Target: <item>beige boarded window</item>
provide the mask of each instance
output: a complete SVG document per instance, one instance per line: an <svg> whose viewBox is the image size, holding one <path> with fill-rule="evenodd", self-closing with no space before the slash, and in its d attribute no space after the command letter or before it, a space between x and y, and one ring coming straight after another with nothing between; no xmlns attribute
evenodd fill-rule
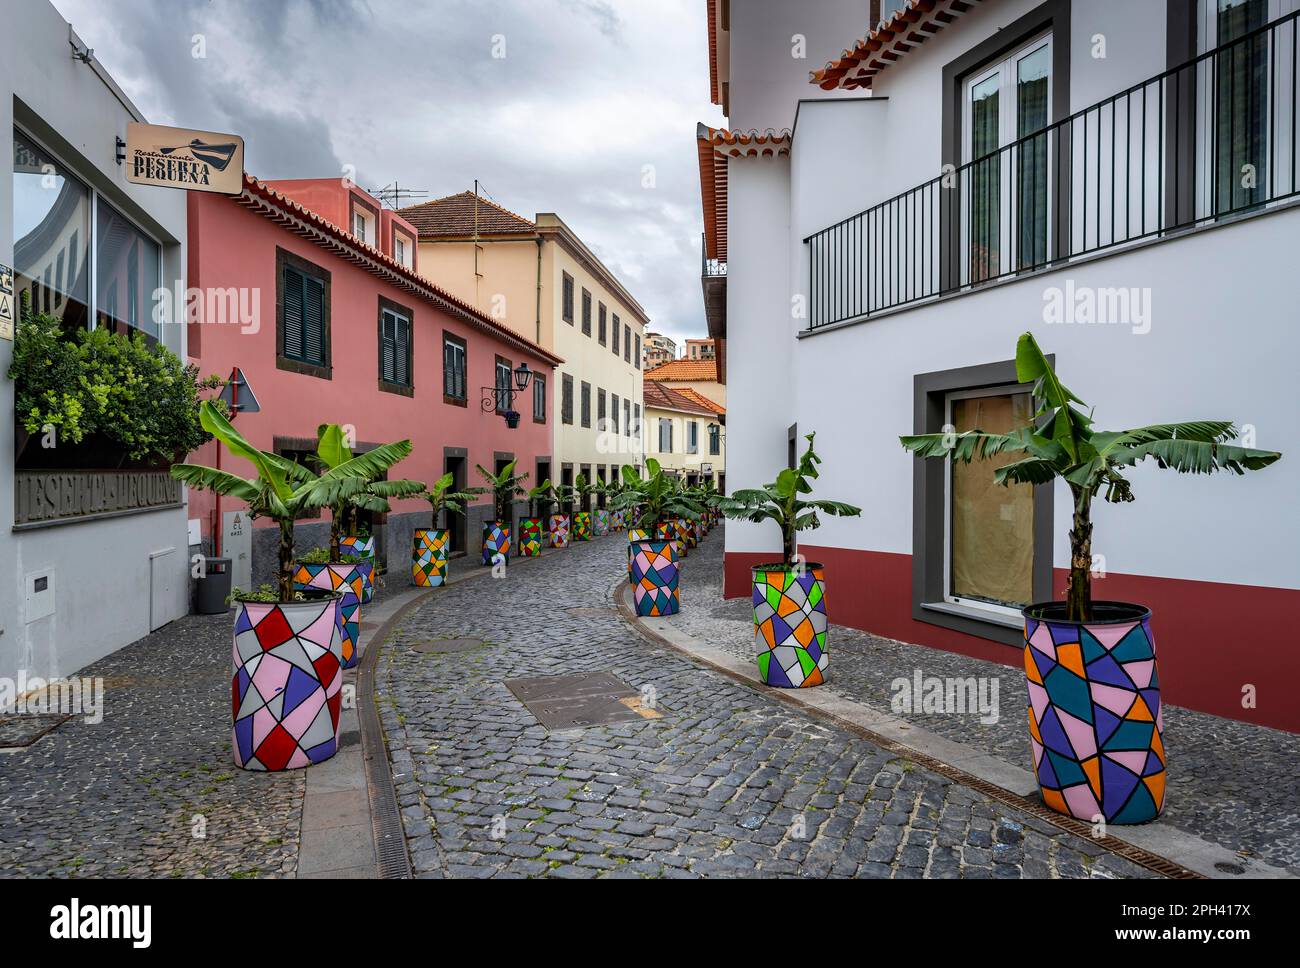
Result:
<svg viewBox="0 0 1300 968"><path fill-rule="evenodd" d="M1006 607L1018 607L1032 602L1034 493L1030 485L1001 486L994 482L994 469L1024 456L1011 453L969 463L950 463L948 523L949 599ZM949 421L958 433L976 429L991 433L1004 433L1026 425L1034 419L1030 393L998 390L951 394L949 398Z"/></svg>

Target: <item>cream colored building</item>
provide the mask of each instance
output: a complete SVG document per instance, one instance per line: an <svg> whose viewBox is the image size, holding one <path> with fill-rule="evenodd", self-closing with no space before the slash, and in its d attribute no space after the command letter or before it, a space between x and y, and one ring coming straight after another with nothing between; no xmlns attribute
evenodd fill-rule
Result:
<svg viewBox="0 0 1300 968"><path fill-rule="evenodd" d="M565 361L541 389L529 391L546 395L546 421L552 425L553 452L549 461L527 469L533 482L545 476L556 482L571 483L580 472L593 481L611 481L623 465L643 465L639 428L643 419L642 350L649 318L637 301L556 213L540 213L531 221L469 191L399 210L419 231L419 270L434 282L558 355Z"/></svg>
<svg viewBox="0 0 1300 968"><path fill-rule="evenodd" d="M655 458L666 471L681 477L691 485L711 479L725 494L726 483L725 444L725 409L697 391L647 380L645 384L646 417L645 434L647 445L646 456Z"/></svg>

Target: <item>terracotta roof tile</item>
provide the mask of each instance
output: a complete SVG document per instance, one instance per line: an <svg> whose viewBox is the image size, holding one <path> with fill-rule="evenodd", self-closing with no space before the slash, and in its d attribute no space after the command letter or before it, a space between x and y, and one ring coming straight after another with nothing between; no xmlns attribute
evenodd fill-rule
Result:
<svg viewBox="0 0 1300 968"><path fill-rule="evenodd" d="M701 405L680 390L672 388L651 380L645 380L643 386L643 403L648 408L666 409L709 416L715 415L715 410Z"/></svg>
<svg viewBox="0 0 1300 968"><path fill-rule="evenodd" d="M691 387L672 388L681 396L693 401L700 406L710 410L721 416L725 416L726 412L725 408L708 397Z"/></svg>
<svg viewBox="0 0 1300 968"><path fill-rule="evenodd" d="M472 237L477 229L478 235L533 234L537 228L534 222L503 208L495 203L470 191L460 193L399 209L397 213L415 226L421 238L445 238Z"/></svg>
<svg viewBox="0 0 1300 968"><path fill-rule="evenodd" d="M717 381L718 377L716 360L676 359L646 371L645 380L668 381Z"/></svg>
<svg viewBox="0 0 1300 968"><path fill-rule="evenodd" d="M347 260L391 281L442 310L505 342L525 349L534 356L556 365L565 360L471 306L376 248L359 240L347 231L245 172L243 194L233 199L237 203L281 222L288 230L317 242ZM268 207L290 218L269 214ZM301 227L294 226L291 219L299 219Z"/></svg>
<svg viewBox="0 0 1300 968"><path fill-rule="evenodd" d="M872 78L893 63L979 4L981 0L910 0L905 6L870 30L850 48L843 50L839 58L828 62L822 69L810 72L810 81L825 90L839 88L850 89L871 87Z"/></svg>

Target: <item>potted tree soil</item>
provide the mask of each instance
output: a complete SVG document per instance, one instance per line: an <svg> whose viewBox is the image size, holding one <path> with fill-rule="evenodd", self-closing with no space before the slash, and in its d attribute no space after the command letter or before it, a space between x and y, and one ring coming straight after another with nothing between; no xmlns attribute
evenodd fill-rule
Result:
<svg viewBox="0 0 1300 968"><path fill-rule="evenodd" d="M469 488L464 491L455 492L450 490L454 482L454 473L448 472L432 485L425 489L421 496L430 504L431 516L431 528L414 530L412 544L412 582L419 587L437 587L446 584L449 571L448 555L450 534L448 530L438 526L444 511L463 512L466 505L475 495L483 492L483 488Z"/></svg>
<svg viewBox="0 0 1300 968"><path fill-rule="evenodd" d="M546 513L549 508L553 485L549 479L526 491L529 508L529 516L520 522L520 537L519 548L521 557L541 557L546 531Z"/></svg>
<svg viewBox="0 0 1300 968"><path fill-rule="evenodd" d="M1162 810L1166 777L1160 685L1150 609L1139 603L1092 600L1092 503L1099 497L1114 504L1135 500L1124 471L1151 457L1160 468L1186 473L1259 470L1277 461L1281 454L1235 446L1236 430L1231 422L1217 420L1153 425L1119 432L1094 429L1090 408L1061 383L1030 332L1019 338L1015 358L1018 382L1032 385L1037 408L1034 423L1002 435L972 431L901 437L904 447L921 458L947 458L967 462L1006 453L1025 455L993 471L998 484L1045 484L1061 478L1069 488L1072 504L1069 583L1065 600L1034 603L1024 607L1024 661L1030 700L1029 727L1035 771L1044 801L1053 810L1089 822L1100 816L1108 823L1137 824L1154 819Z"/></svg>
<svg viewBox="0 0 1300 968"><path fill-rule="evenodd" d="M492 565L499 559L503 564L508 562L511 549L511 530L514 499L524 493L522 485L529 474L515 475L516 461L511 461L495 474L480 465L476 465L477 470L487 483L486 491L491 493L495 518L483 525L482 565Z"/></svg>
<svg viewBox="0 0 1300 968"><path fill-rule="evenodd" d="M171 466L172 476L189 486L209 490L245 501L250 517L267 517L279 528L279 562L276 585L253 592L237 591L232 660L233 751L236 765L249 770L277 771L308 766L329 759L337 750L343 662L339 591L294 588L294 520L303 511L333 505L341 493L355 488L358 480L370 477L378 457L373 450L318 475L278 455L261 451L246 441L209 400L200 405L200 424L234 455L250 461L258 475L251 480L205 466L182 463Z"/></svg>
<svg viewBox="0 0 1300 968"><path fill-rule="evenodd" d="M797 553L797 532L818 528L820 512L835 516L859 516L862 509L842 502L809 499L820 461L814 450L815 433L806 435L807 447L796 468L781 470L775 481L762 488L738 490L728 497L717 497L717 506L727 517L755 522L772 521L779 526L782 542L782 561L752 567L755 644L759 672L763 684L785 688L820 686L825 681L828 665L828 622L824 565L805 561Z"/></svg>
<svg viewBox="0 0 1300 968"><path fill-rule="evenodd" d="M680 608L679 573L678 555L674 539L661 536L663 527L682 517L695 517L703 510L681 492L653 457L646 460L647 477L642 479L632 466L624 466L622 471L626 488L617 498L621 508L638 510L633 529L628 530L635 609L638 616L651 617L676 614ZM655 536L632 539L641 534Z"/></svg>

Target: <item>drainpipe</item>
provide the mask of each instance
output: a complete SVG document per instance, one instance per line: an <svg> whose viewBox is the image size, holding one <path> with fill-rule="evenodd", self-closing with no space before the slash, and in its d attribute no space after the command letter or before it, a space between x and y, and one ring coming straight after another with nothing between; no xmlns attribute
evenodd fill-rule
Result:
<svg viewBox="0 0 1300 968"><path fill-rule="evenodd" d="M535 327L536 333L535 342L541 345L541 325L540 314L542 299L542 268L543 240L540 236L536 239L537 253L536 294L536 320Z"/></svg>

